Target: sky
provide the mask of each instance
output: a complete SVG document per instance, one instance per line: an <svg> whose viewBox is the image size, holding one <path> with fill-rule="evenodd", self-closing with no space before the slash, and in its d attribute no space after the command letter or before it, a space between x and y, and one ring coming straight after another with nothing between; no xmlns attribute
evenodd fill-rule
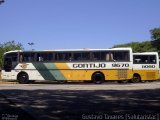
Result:
<svg viewBox="0 0 160 120"><path fill-rule="evenodd" d="M160 27L160 0L5 0L5 2L0 5L0 43L8 42L13 40L22 44L26 51L32 48L28 43L34 42L32 49L39 50L66 49L96 48L110 48L115 45L127 43L132 42L140 42L150 40L150 30L157 27Z"/></svg>

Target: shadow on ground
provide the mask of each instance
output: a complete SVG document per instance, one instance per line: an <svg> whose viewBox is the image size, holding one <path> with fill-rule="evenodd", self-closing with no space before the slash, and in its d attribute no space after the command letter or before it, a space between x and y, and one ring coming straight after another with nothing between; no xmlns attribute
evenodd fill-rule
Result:
<svg viewBox="0 0 160 120"><path fill-rule="evenodd" d="M29 113L35 115L33 116L39 119L67 119L71 120L80 119L87 119L87 116L92 115L118 114L155 114L159 113L160 109L160 89L152 89L150 90L95 90L97 91L91 90L37 90L33 90L35 91L27 90L1 90L0 92L4 95L6 94L9 100L16 102L16 103L19 107L27 109ZM0 108L1 112L4 110ZM2 106L1 103L0 106Z"/></svg>

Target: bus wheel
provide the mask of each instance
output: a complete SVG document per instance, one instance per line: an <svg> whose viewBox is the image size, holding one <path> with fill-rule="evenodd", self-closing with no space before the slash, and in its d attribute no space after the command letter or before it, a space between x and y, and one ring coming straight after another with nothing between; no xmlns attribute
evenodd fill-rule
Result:
<svg viewBox="0 0 160 120"><path fill-rule="evenodd" d="M29 78L27 73L23 72L18 75L18 80L20 84L28 84L29 82Z"/></svg>
<svg viewBox="0 0 160 120"><path fill-rule="evenodd" d="M137 83L141 81L141 77L137 74L134 74L132 79L131 82L133 83Z"/></svg>
<svg viewBox="0 0 160 120"><path fill-rule="evenodd" d="M96 72L98 73L94 73L92 76L92 81L96 84L100 84L104 82L105 78L103 74L103 73Z"/></svg>

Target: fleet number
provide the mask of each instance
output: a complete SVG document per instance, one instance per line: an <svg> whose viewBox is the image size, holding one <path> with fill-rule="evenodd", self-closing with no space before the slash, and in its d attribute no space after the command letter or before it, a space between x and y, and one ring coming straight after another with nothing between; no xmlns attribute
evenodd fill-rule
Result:
<svg viewBox="0 0 160 120"><path fill-rule="evenodd" d="M129 67L129 64L128 63L122 64L115 63L111 65L113 66L111 67Z"/></svg>
<svg viewBox="0 0 160 120"><path fill-rule="evenodd" d="M155 65L142 65L142 68L155 68Z"/></svg>

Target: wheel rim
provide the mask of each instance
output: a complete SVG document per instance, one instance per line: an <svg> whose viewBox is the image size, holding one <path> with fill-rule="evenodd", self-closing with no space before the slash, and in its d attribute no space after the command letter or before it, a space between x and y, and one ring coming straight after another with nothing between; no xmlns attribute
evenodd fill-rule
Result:
<svg viewBox="0 0 160 120"><path fill-rule="evenodd" d="M20 75L19 78L19 82L22 83L28 83L28 78L27 74L24 73Z"/></svg>
<svg viewBox="0 0 160 120"><path fill-rule="evenodd" d="M93 81L94 79L94 83L99 84L101 84L104 80L103 76L100 74L95 74L94 77Z"/></svg>
<svg viewBox="0 0 160 120"><path fill-rule="evenodd" d="M135 75L134 76L132 80L132 82L137 83L141 81L139 76Z"/></svg>
<svg viewBox="0 0 160 120"><path fill-rule="evenodd" d="M25 81L27 77L25 76L27 75L23 74L20 76L20 80Z"/></svg>

